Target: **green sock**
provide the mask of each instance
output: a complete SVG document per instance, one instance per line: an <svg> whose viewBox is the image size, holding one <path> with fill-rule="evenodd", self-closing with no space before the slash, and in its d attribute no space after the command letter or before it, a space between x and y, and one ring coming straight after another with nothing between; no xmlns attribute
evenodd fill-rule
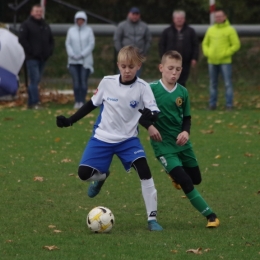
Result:
<svg viewBox="0 0 260 260"><path fill-rule="evenodd" d="M186 194L186 195L189 199L191 203L202 215L205 216L205 217L214 212L211 209L202 197L198 191L194 188L190 193Z"/></svg>

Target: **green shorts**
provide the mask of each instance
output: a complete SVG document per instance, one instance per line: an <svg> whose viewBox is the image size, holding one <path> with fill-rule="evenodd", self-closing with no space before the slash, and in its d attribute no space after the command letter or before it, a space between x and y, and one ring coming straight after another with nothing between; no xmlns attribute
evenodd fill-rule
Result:
<svg viewBox="0 0 260 260"><path fill-rule="evenodd" d="M157 157L157 158L161 163L165 169L168 174L173 168L174 168L178 166L190 167L194 167L198 166L198 163L192 148L177 152L179 153L172 153L166 154L162 156Z"/></svg>

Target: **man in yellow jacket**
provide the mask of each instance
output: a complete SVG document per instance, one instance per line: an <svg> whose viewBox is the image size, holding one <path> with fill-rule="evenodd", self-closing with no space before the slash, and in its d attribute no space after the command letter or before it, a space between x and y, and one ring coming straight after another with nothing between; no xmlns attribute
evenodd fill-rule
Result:
<svg viewBox="0 0 260 260"><path fill-rule="evenodd" d="M215 110L217 106L217 96L218 76L221 71L223 77L226 90L226 110L232 110L233 104L233 97L232 74L232 56L235 52L239 50L240 46L240 41L236 31L230 24L223 10L219 10L215 12L215 24L208 28L202 43L202 47L204 55L208 58L208 63L210 82L210 91L209 110Z"/></svg>

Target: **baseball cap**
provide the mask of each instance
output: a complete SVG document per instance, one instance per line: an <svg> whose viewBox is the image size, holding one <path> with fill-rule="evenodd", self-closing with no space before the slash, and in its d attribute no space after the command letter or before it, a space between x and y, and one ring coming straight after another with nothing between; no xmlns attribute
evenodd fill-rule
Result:
<svg viewBox="0 0 260 260"><path fill-rule="evenodd" d="M140 9L136 7L132 7L129 12L134 13L138 13L139 14L140 13Z"/></svg>

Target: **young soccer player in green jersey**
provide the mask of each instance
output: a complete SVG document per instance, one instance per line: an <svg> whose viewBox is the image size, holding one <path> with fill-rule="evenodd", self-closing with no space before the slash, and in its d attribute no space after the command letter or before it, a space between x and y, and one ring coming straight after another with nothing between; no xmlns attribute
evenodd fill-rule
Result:
<svg viewBox="0 0 260 260"><path fill-rule="evenodd" d="M218 227L220 223L216 215L208 205L194 186L194 184L198 185L201 181L201 174L189 137L191 121L189 95L186 88L177 83L182 70L182 57L177 51L168 51L163 55L159 69L162 74L161 79L150 84L156 100L157 105L160 111L157 119L154 123L151 118L149 119L147 108L139 111L143 114L138 122L147 129L151 138L151 142L155 155L171 178L175 187L183 190L190 202L201 214L207 218L207 223L206 227Z"/></svg>

